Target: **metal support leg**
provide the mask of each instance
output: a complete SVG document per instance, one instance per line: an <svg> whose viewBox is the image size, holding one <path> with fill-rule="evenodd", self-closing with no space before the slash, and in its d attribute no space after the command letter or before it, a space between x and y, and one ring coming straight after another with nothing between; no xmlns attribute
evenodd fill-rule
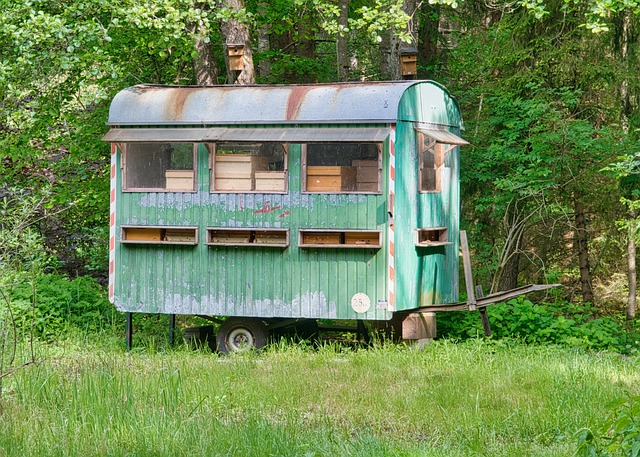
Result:
<svg viewBox="0 0 640 457"><path fill-rule="evenodd" d="M362 320L357 320L357 337L358 341L362 336L364 339L366 344L370 344L370 336L368 330L366 326Z"/></svg>
<svg viewBox="0 0 640 457"><path fill-rule="evenodd" d="M172 346L174 345L175 333L176 315L174 314L170 314L169 317L169 324L168 339L168 343L171 347Z"/></svg>
<svg viewBox="0 0 640 457"><path fill-rule="evenodd" d="M133 329L132 318L132 314L131 312L127 312L126 314L125 312L126 320L126 345L128 350L132 350L132 337Z"/></svg>

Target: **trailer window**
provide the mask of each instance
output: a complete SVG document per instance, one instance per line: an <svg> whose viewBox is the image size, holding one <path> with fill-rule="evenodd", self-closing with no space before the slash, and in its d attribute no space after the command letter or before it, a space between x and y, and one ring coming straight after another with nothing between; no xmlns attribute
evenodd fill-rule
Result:
<svg viewBox="0 0 640 457"><path fill-rule="evenodd" d="M445 145L437 142L432 138L421 132L417 132L418 153L419 163L419 190L422 192L441 192L441 176L444 165L444 151Z"/></svg>
<svg viewBox="0 0 640 457"><path fill-rule="evenodd" d="M303 156L304 191L315 193L381 193L381 159L382 143L315 143L306 145L306 150Z"/></svg>
<svg viewBox="0 0 640 457"><path fill-rule="evenodd" d="M128 191L154 191L193 192L196 188L196 146L192 143L128 143L123 146L123 190Z"/></svg>
<svg viewBox="0 0 640 457"><path fill-rule="evenodd" d="M211 192L224 192L239 193L248 192L271 193L287 193L287 148L285 144L271 142L259 143L229 143L212 144Z"/></svg>

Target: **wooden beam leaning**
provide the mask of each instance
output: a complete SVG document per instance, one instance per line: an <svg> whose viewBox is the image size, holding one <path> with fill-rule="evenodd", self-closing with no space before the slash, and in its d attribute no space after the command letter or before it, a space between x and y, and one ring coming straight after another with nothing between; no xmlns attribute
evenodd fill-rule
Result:
<svg viewBox="0 0 640 457"><path fill-rule="evenodd" d="M475 311L477 302L475 296L472 270L469 250L466 232L465 230L460 230L460 242L463 260L464 271L467 299L467 303L469 311Z"/></svg>
<svg viewBox="0 0 640 457"><path fill-rule="evenodd" d="M480 315L483 326L485 336L490 337L492 334L490 323L488 316L486 307L480 307L479 310ZM477 285L475 291L476 289L476 296L481 300L484 296L482 285Z"/></svg>

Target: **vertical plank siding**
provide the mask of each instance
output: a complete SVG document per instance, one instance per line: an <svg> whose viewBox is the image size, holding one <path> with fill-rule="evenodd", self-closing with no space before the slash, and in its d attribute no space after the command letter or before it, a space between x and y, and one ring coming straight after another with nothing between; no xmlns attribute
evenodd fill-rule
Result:
<svg viewBox="0 0 640 457"><path fill-rule="evenodd" d="M444 171L442 175L441 192L418 193L417 151L413 126L409 123L399 123L397 129L402 140L397 146L396 163L397 180L396 189L396 215L395 231L397 306L397 310L405 310L423 306L446 303L455 303L458 299L459 206L459 148L454 149L446 154ZM416 247L414 240L415 228L447 227L450 245L429 247Z"/></svg>
<svg viewBox="0 0 640 457"><path fill-rule="evenodd" d="M440 86L432 82L406 83L405 93L392 109L397 119L391 123L365 119L361 125L319 123L305 127L322 128L392 127L391 137L385 141L382 155L381 194L315 194L302 192L302 144L290 144L288 154L288 192L284 194L239 194L210 192L209 151L203 143L198 145L197 192L122 192L121 152L115 149L112 161L114 165L112 210L115 214L110 255L114 265L110 280L110 295L119 310L133 312L238 316L362 319L390 320L392 312L458 301L459 206L459 147L446 154L440 192L419 193L415 126L430 124L457 134L462 125L456 101ZM311 248L298 246L300 229L380 230L382 248ZM289 229L289 247L207 245L207 227ZM198 227L198 241L195 245L120 243L121 228L128 225ZM415 229L446 226L450 245L416 248L414 240ZM350 303L355 293L364 293L370 298L371 306L365 313L356 313ZM257 128L284 127L295 129L297 125L247 125L236 123L233 128ZM387 115L388 100L379 99L374 111ZM387 203L391 191L394 197L393 231Z"/></svg>
<svg viewBox="0 0 640 457"><path fill-rule="evenodd" d="M199 226L199 243L194 246L115 244L118 255L118 272L116 306L123 311L163 313L277 317L389 319L388 311L376 308L377 301L386 299L386 249L362 249L298 248L298 230L306 228L377 230L386 231L386 194L303 194L301 190L301 145L291 145L289 151L289 192L285 194L230 194L209 192L208 151L201 144L198 155L198 193L148 192L119 192L118 197L118 238L121 225ZM287 248L255 246L206 246L207 227L250 228L289 228L290 244ZM373 303L367 314L356 314L351 307L351 297L358 292L366 293Z"/></svg>

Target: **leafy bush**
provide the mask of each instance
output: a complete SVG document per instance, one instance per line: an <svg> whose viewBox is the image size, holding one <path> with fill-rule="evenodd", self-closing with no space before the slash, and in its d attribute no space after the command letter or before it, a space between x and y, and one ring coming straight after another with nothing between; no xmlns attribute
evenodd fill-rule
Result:
<svg viewBox="0 0 640 457"><path fill-rule="evenodd" d="M633 352L637 350L637 331L626 329L622 320L607 316L598 316L598 309L589 304L578 305L563 301L540 305L521 297L487 308L493 334L497 338L517 338L530 343L558 344L576 347L602 350L606 349L621 352ZM459 339L474 337L483 333L478 313L452 313L439 316L438 329L440 336Z"/></svg>
<svg viewBox="0 0 640 457"><path fill-rule="evenodd" d="M640 453L640 396L629 396L609 405L610 413L595 431L586 429L580 432L578 439L578 451L576 455L583 457L614 457L619 456L638 457Z"/></svg>
<svg viewBox="0 0 640 457"><path fill-rule="evenodd" d="M35 309L31 312L34 289L27 283L16 286L12 295L12 303L18 327L27 328L31 326L31 316L34 315L34 332L36 336L50 338L59 335L71 325L85 331L97 331L110 323L115 313L113 306L109 303L105 292L93 278L84 276L71 280L63 276L50 274L40 276L35 282Z"/></svg>
<svg viewBox="0 0 640 457"><path fill-rule="evenodd" d="M20 330L33 328L25 323L34 316L33 287L36 279L51 261L45 251L42 237L34 227L43 216L44 205L49 195L50 189L44 186L38 193L31 189L13 188L5 188L6 184L0 180L0 357L0 380L20 369L32 364L36 361L31 338L32 334L28 331L25 339ZM12 291L21 286L30 292L25 295L31 298L23 301L16 307L12 302ZM17 326L17 320L21 325Z"/></svg>

